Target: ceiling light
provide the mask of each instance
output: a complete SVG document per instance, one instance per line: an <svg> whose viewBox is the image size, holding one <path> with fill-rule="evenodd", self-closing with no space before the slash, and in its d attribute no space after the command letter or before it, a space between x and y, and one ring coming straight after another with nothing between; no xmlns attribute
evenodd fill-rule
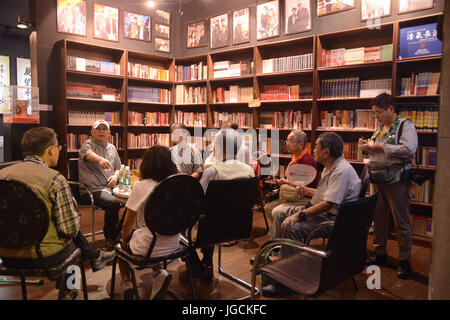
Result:
<svg viewBox="0 0 450 320"><path fill-rule="evenodd" d="M29 29L31 27L31 23L22 15L18 15L18 18L17 27L21 29Z"/></svg>
<svg viewBox="0 0 450 320"><path fill-rule="evenodd" d="M147 1L146 5L151 8L154 8L155 6L155 2L153 1Z"/></svg>

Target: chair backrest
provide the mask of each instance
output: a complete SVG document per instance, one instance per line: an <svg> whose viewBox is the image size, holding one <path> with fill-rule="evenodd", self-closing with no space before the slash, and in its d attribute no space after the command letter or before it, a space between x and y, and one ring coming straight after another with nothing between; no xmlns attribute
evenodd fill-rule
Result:
<svg viewBox="0 0 450 320"><path fill-rule="evenodd" d="M69 158L69 179L72 181L79 181L78 164L78 158Z"/></svg>
<svg viewBox="0 0 450 320"><path fill-rule="evenodd" d="M158 183L148 197L145 206L144 216L146 224L150 231L154 234L153 241L150 247L149 256L156 240L156 233L168 236L183 232L194 225L197 221L200 214L203 203L204 195L203 190L199 182L191 176L186 174L176 174L170 176Z"/></svg>
<svg viewBox="0 0 450 320"><path fill-rule="evenodd" d="M0 247L7 249L18 250L34 246L38 249L41 242L47 232L49 225L49 217L48 210L45 204L38 194L27 185L19 181L10 179L0 179Z"/></svg>
<svg viewBox="0 0 450 320"><path fill-rule="evenodd" d="M321 283L319 291L326 290L351 277L363 271L365 267L368 234L376 204L378 193L369 197L361 198L355 201L345 202L340 206L330 239L327 246L327 251L331 253L328 258L324 260L324 264L322 268Z"/></svg>
<svg viewBox="0 0 450 320"><path fill-rule="evenodd" d="M361 198L365 197L367 190L368 187L370 183L370 181L368 173L368 167L366 164L363 168L361 173L359 177L360 177L361 183L361 187L359 195L360 199Z"/></svg>
<svg viewBox="0 0 450 320"><path fill-rule="evenodd" d="M196 244L197 247L205 246L230 241L249 238L251 233L253 214L252 208L256 200L258 184L258 176L251 178L242 178L230 180L214 180L209 183L205 196L204 204L202 212L205 216L200 219L199 222Z"/></svg>

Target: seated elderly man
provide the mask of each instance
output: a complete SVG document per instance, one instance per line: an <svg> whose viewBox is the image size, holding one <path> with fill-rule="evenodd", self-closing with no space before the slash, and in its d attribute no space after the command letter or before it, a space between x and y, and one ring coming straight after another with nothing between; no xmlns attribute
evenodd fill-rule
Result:
<svg viewBox="0 0 450 320"><path fill-rule="evenodd" d="M112 195L111 188L116 185L119 177L121 162L116 147L112 144L108 142L110 135L110 128L108 123L103 120L98 120L93 123L90 138L84 142L80 149L78 165L79 169L79 180L93 195L95 204L105 209L104 222L104 226L103 230L106 244L105 249L109 251L114 250L114 246L117 241L120 230L117 231L119 211L121 207L120 202ZM80 190L84 198L87 196L87 191L82 188Z"/></svg>
<svg viewBox="0 0 450 320"><path fill-rule="evenodd" d="M288 216L283 222L281 226L282 232L282 238L287 238L302 242L316 226L321 223L327 221L335 221L340 204L345 201L352 201L358 198L361 186L361 182L356 172L352 166L344 157L342 153L343 149L343 142L341 137L333 132L327 132L321 134L316 141L314 152L314 159L325 167L318 185L317 189L301 186L297 188L299 196L312 196L310 204L305 206L293 206L288 208ZM277 282L273 283L262 288L263 295L270 297L278 295L289 291L288 289ZM292 252L288 249L283 247L279 258L285 257Z"/></svg>
<svg viewBox="0 0 450 320"><path fill-rule="evenodd" d="M39 194L46 205L50 216L50 225L41 243L42 254L49 264L56 263L70 256L77 245L82 251L82 259L90 261L93 272L101 269L115 257L114 252L107 252L99 251L91 247L85 237L79 230L79 217L73 203L70 188L65 178L58 171L48 168L57 164L61 147L58 143L56 134L53 129L44 127L36 127L25 132L21 142L22 151L25 157L24 161L0 170L0 178L6 178L20 181L28 185ZM5 265L13 267L17 262L16 258L38 259L33 247L19 251L0 248L0 254ZM42 267L37 259L36 267Z"/></svg>
<svg viewBox="0 0 450 320"><path fill-rule="evenodd" d="M215 180L228 180L240 178L247 178L254 177L254 171L252 167L236 159L237 154L241 144L241 135L234 130L229 128L220 130L215 139L214 151L215 157L214 165L205 170L200 182L205 193L208 187L209 182ZM211 279L213 276L213 258L214 246L209 247L205 247L201 249L203 256L202 260L195 254L192 262L193 276L195 278ZM190 281L186 271L180 274L180 280L185 282Z"/></svg>

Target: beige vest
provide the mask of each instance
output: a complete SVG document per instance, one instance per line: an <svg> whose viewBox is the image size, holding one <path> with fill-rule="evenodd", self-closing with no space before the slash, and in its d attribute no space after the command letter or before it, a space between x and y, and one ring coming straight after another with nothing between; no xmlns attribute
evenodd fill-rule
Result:
<svg viewBox="0 0 450 320"><path fill-rule="evenodd" d="M239 178L247 178L254 177L254 172L253 168L248 165L237 160L228 160L224 162L216 162L215 167L218 173L218 180L229 180Z"/></svg>
<svg viewBox="0 0 450 320"><path fill-rule="evenodd" d="M31 161L28 161L7 167L0 171L0 178L6 178L20 181L30 186L34 191L38 193L48 209L49 218L50 218L48 231L41 243L41 251L44 257L50 256L62 250L69 244L71 240L60 239L58 236L51 212L52 212L53 204L50 198L49 190L52 180L58 171L49 168L37 163ZM0 256L22 258L38 258L36 253L35 246L20 250L15 250L0 248Z"/></svg>

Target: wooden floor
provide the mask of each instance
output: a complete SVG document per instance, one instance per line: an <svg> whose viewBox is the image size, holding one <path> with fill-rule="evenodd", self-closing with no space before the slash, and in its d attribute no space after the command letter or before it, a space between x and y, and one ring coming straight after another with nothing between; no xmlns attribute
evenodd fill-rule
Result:
<svg viewBox="0 0 450 320"><path fill-rule="evenodd" d="M313 300L426 300L428 295L428 276L430 264L430 249L413 245L412 258L413 277L409 280L401 280L396 277L396 268L398 251L396 242L389 240L388 266L381 268L381 289L369 290L366 285L366 281L369 276L364 272L355 277L359 290L355 290L351 281L347 281L315 298ZM255 255L260 245L269 240L261 213L254 213L253 233L251 239L246 241L241 241L233 247L223 248L222 255L222 262L224 270L248 282L251 280L251 267L248 260ZM198 295L200 300L231 300L238 299L248 294L246 290L217 273L217 248L215 254L215 278L209 282L196 280ZM88 264L86 264L86 273L90 300L101 300L110 298L105 288L111 277L112 266L106 266L103 270L93 273ZM178 260L169 264L168 271L172 274L173 278L170 284L170 290L185 299L192 299L190 285L178 281L179 273L185 270L185 264ZM44 279L44 284L39 286L35 285L28 286L28 298L32 300L53 300L57 298L57 291L54 283ZM0 300L8 300L21 299L21 290L19 285L0 285ZM90 232L90 216L88 211L83 213L81 227L83 232ZM298 293L278 298L279 299L295 300L305 298ZM96 221L97 229L101 231L103 218L102 212L98 211ZM138 278L138 283L145 281L149 271L139 271ZM103 238L100 234L96 240L96 247L101 248L103 244ZM369 235L368 246L368 252L372 251L372 239ZM317 240L314 244L320 246L322 240ZM115 299L121 299L121 295L117 293ZM258 299L263 300L268 299L261 295ZM82 299L81 291L76 300ZM167 295L166 299L173 299Z"/></svg>

